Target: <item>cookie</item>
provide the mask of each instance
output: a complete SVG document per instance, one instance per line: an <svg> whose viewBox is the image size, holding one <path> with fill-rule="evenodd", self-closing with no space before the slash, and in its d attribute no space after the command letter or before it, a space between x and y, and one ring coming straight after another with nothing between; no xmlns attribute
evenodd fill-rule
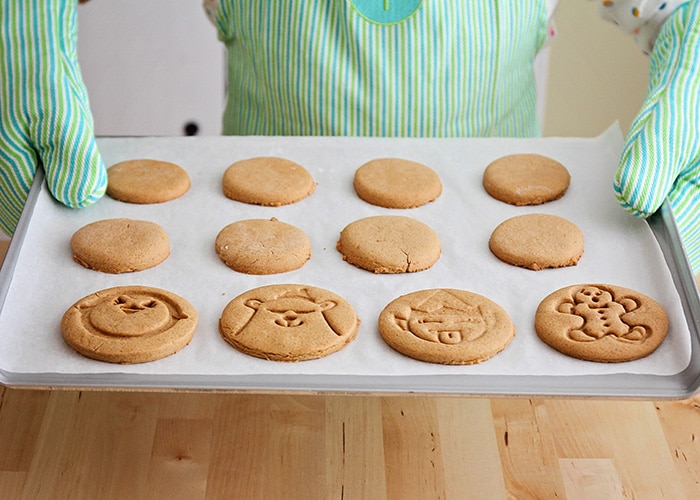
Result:
<svg viewBox="0 0 700 500"><path fill-rule="evenodd" d="M266 286L250 290L240 295L227 304L222 313L219 324L220 333L225 340L240 352L263 359L291 362L321 358L342 349L356 337L360 321L350 303L335 293L319 288L295 284L280 284Z"/></svg>
<svg viewBox="0 0 700 500"><path fill-rule="evenodd" d="M554 159L538 154L514 154L497 159L488 165L483 174L483 185L487 193L496 199L509 204L521 206L541 204L559 199L566 193L570 183L570 175L566 167Z"/></svg>
<svg viewBox="0 0 700 500"><path fill-rule="evenodd" d="M184 169L173 163L150 159L136 159L121 162L112 166L107 170L108 176L107 194L113 198L125 202L137 204L149 204L165 202L179 197L189 190L191 184L189 176Z"/></svg>
<svg viewBox="0 0 700 500"><path fill-rule="evenodd" d="M215 243L216 252L224 263L232 269L242 273L260 275L282 273L301 268L311 256L311 243L305 232L294 226L280 221L275 218L268 219L254 219L238 221L228 225L221 230L217 236Z"/></svg>
<svg viewBox="0 0 700 500"><path fill-rule="evenodd" d="M192 338L197 324L198 314L194 307L184 299L166 290L142 286L122 286L99 291L78 301L65 312L61 322L61 330L65 342L81 355L101 361L124 364L149 362L172 355L186 346Z"/></svg>
<svg viewBox="0 0 700 500"><path fill-rule="evenodd" d="M222 185L225 196L234 200L250 204L269 206L279 206L294 203L310 195L315 189L316 184L310 173L302 166L292 161L283 158L273 157L256 157L239 161L228 167L223 176Z"/></svg>
<svg viewBox="0 0 700 500"><path fill-rule="evenodd" d="M669 322L665 309L655 300L639 292L619 286L604 284L577 284L560 289L550 294L540 302L535 315L535 329L540 339L561 353L583 360L601 362L625 362L648 356L662 343L667 333Z"/></svg>
<svg viewBox="0 0 700 500"><path fill-rule="evenodd" d="M442 194L442 185L438 174L427 166L417 162L398 158L379 158L366 163L356 170L354 177L354 188L358 196L365 201L371 204L387 208L414 208L433 201Z"/></svg>
<svg viewBox="0 0 700 500"><path fill-rule="evenodd" d="M534 270L572 266L576 265L582 256L584 249L584 238L580 229L573 223L561 217L547 214L527 214L508 219L497 226L492 233L489 242L489 248L496 257L509 264Z"/></svg>
<svg viewBox="0 0 700 500"><path fill-rule="evenodd" d="M161 226L153 222L124 218L100 220L86 225L76 231L71 238L70 243L74 260L88 269L115 274L138 271L156 266L165 260L170 254L169 236Z"/></svg>
<svg viewBox="0 0 700 500"><path fill-rule="evenodd" d="M439 237L431 227L417 220L402 216L372 216L349 223L342 231L336 246L345 261L360 268L374 272L387 274L422 271L432 267L441 255L441 247Z"/></svg>
<svg viewBox="0 0 700 500"><path fill-rule="evenodd" d="M395 350L414 359L434 363L454 365L462 365L479 363L488 359L505 349L515 334L515 327L506 311L500 306L486 297L468 291L453 289L430 289L415 292L399 297L387 305L380 314L378 321L379 331L385 342Z"/></svg>

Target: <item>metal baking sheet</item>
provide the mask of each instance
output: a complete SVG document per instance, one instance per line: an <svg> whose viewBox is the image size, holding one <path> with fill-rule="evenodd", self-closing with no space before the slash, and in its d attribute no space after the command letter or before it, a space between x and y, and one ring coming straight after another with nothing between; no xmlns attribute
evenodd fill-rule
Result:
<svg viewBox="0 0 700 500"><path fill-rule="evenodd" d="M647 222L624 213L612 195L611 181L623 140L616 125L597 138L486 139L407 139L295 137L104 138L98 143L107 165L126 159L149 157L176 162L189 172L193 186L183 197L163 204L132 205L105 198L85 210L67 209L53 200L42 181L36 182L0 275L0 382L8 386L374 392L641 397L685 397L697 391L700 380L698 294L675 225L667 205ZM245 290L272 283L299 283L326 288L348 299L362 321L357 339L343 350L320 360L291 363L266 361L241 354L223 341L218 332L218 317L227 303ZM648 294L663 304L672 319L668 338L652 356L628 363L601 364L575 360L554 351L537 338L533 325L534 311L542 298L565 285L592 282L617 284ZM101 289L124 285L144 285L165 288L189 300L199 310L200 320L192 342L177 354L155 362L133 365L114 365L85 358L70 350L60 336L60 317L76 300ZM399 295L421 289L441 287L460 288L488 296L506 309L516 325L517 335L505 350L486 362L470 366L443 366L415 361L393 351L382 342L375 323L382 308ZM443 249L440 260L428 271L399 275L376 275L345 263L335 248L339 232L349 221L375 214L399 214L417 218L437 230ZM68 241L75 230L90 222L115 216L156 221L170 234L171 256L157 267L136 273L111 275L88 270L73 262ZM213 251L217 231L235 220L272 217L296 225L308 233L312 242L312 259L298 271L268 276L248 276L228 269ZM506 218L526 213L549 213L566 217L583 229L586 250L578 266L537 272L506 265L489 253L487 241L492 230ZM508 153L535 152L559 159L572 173L571 187L563 199L536 207L515 207L493 200L483 190L480 178L487 163ZM234 161L255 156L282 156L304 164L318 183L315 193L300 202L282 207L257 207L224 198L220 183L224 170ZM436 201L414 210L392 210L374 207L357 198L351 184L355 169L372 158L395 156L421 161L439 172L445 189Z"/></svg>

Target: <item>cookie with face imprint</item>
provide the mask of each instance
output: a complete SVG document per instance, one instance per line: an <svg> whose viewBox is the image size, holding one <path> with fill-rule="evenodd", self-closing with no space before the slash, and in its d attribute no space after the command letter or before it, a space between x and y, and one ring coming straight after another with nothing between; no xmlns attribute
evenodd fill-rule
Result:
<svg viewBox="0 0 700 500"><path fill-rule="evenodd" d="M177 198L185 194L189 189L191 184L189 176L185 170L175 163L151 159L134 159L116 163L107 169L108 179L107 193L110 197L124 202L138 204L150 204L166 202Z"/></svg>
<svg viewBox="0 0 700 500"><path fill-rule="evenodd" d="M669 325L668 316L663 306L652 298L637 291L616 285L604 284L578 284L565 287L551 293L540 302L535 315L535 329L541 340L563 354L583 360L599 362L622 362L635 360L648 356L658 348L666 337Z"/></svg>
<svg viewBox="0 0 700 500"><path fill-rule="evenodd" d="M337 294L317 287L295 284L282 284L260 287L243 293L228 303L221 314L219 327L222 338L240 352L263 359L290 362L316 359L327 356L342 349L356 338L360 321L350 303Z"/></svg>
<svg viewBox="0 0 700 500"><path fill-rule="evenodd" d="M245 203L266 206L280 206L294 203L310 195L315 190L316 184L310 173L302 166L288 159L276 157L255 157L238 161L229 166L223 174L222 185L225 196L231 199Z"/></svg>
<svg viewBox="0 0 700 500"><path fill-rule="evenodd" d="M192 339L198 320L197 311L188 301L170 291L144 286L121 286L98 291L79 300L66 311L61 322L61 332L66 343L76 351L84 356L101 361L124 364L149 362L169 356L184 348Z"/></svg>
<svg viewBox="0 0 700 500"><path fill-rule="evenodd" d="M505 349L515 335L515 327L506 311L496 303L485 297L469 291L454 289L428 289L406 294L392 301L381 312L378 321L379 332L386 343L395 350L414 359L434 363L454 365L465 365L483 362Z"/></svg>

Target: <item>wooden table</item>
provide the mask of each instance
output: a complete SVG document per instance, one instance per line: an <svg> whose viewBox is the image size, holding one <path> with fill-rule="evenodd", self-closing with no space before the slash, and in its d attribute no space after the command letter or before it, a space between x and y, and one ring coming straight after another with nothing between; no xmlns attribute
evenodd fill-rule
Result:
<svg viewBox="0 0 700 500"><path fill-rule="evenodd" d="M214 393L29 390L0 388L0 498L183 499L214 498L411 499L456 498L609 499L613 498L668 499L700 498L700 396L684 401L645 401L405 396Z"/></svg>

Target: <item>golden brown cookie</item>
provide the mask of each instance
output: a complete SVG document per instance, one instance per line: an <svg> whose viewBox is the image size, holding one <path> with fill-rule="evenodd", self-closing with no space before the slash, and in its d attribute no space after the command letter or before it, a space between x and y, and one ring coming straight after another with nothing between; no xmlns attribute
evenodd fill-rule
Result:
<svg viewBox="0 0 700 500"><path fill-rule="evenodd" d="M176 353L188 344L193 336L197 324L198 314L194 307L184 299L166 290L142 286L122 286L99 291L80 300L68 309L62 318L61 329L64 340L77 352L87 357L106 362L126 364L153 361Z"/></svg>
<svg viewBox="0 0 700 500"><path fill-rule="evenodd" d="M492 253L501 260L509 264L534 270L538 270L576 265L582 256L584 249L584 238L582 232L576 225L564 218L552 215L542 214L527 214L508 219L495 228L489 240L489 247Z"/></svg>
<svg viewBox="0 0 700 500"><path fill-rule="evenodd" d="M655 300L639 292L615 285L601 284L577 284L557 290L542 300L537 309L535 317L535 328L539 337L547 344L563 354L584 360L600 362L621 362L635 360L649 355L662 343L667 333L669 322L665 309Z"/></svg>
<svg viewBox="0 0 700 500"><path fill-rule="evenodd" d="M417 162L398 158L379 158L366 163L356 170L354 178L354 188L359 197L368 203L387 208L414 208L435 200L442 193L442 185L438 174L427 166Z"/></svg>
<svg viewBox="0 0 700 500"><path fill-rule="evenodd" d="M387 344L397 351L412 358L433 363L456 365L474 364L487 360L504 349L515 335L515 327L506 311L490 299L468 291L452 289L432 289L418 291L399 297L387 305L380 314L378 324L380 333Z"/></svg>
<svg viewBox="0 0 700 500"><path fill-rule="evenodd" d="M167 234L161 226L153 222L123 218L102 220L91 223L77 230L73 235L70 242L74 260L87 268L103 272L116 274L120 273L138 271L156 266L166 259L170 253L169 239Z"/></svg>
<svg viewBox="0 0 700 500"><path fill-rule="evenodd" d="M279 206L294 203L310 195L315 189L316 184L310 173L302 166L292 161L283 158L273 157L256 157L239 161L228 167L223 176L222 185L225 196L234 200L250 204L269 206Z"/></svg>
<svg viewBox="0 0 700 500"><path fill-rule="evenodd" d="M300 361L320 358L342 349L356 337L360 322L352 306L342 297L324 289L299 284L281 284L266 286L247 291L229 302L223 311L219 322L220 332L224 339L238 350L246 354L265 359L279 361Z"/></svg>
<svg viewBox="0 0 700 500"><path fill-rule="evenodd" d="M182 196L190 187L190 177L184 169L173 163L150 159L135 159L117 163L108 169L108 181L107 194L112 198L129 203L142 204L149 204L165 202Z"/></svg>
<svg viewBox="0 0 700 500"><path fill-rule="evenodd" d="M422 271L431 267L440 257L441 247L438 235L427 225L412 218L401 216L372 216L349 223L341 232L336 247L341 252L345 261L358 267L377 273L387 274Z"/></svg>
<svg viewBox="0 0 700 500"><path fill-rule="evenodd" d="M513 154L498 159L489 164L483 173L483 185L488 194L498 200L514 205L536 205L559 199L566 193L570 183L570 175L567 169L559 162L551 158L537 154Z"/></svg>
<svg viewBox="0 0 700 500"><path fill-rule="evenodd" d="M221 230L217 236L215 243L215 249L224 263L231 268L242 273L258 275L281 273L297 269L303 266L311 255L311 243L305 232L294 226L280 221L275 218L269 219L254 219L238 221L228 225Z"/></svg>

